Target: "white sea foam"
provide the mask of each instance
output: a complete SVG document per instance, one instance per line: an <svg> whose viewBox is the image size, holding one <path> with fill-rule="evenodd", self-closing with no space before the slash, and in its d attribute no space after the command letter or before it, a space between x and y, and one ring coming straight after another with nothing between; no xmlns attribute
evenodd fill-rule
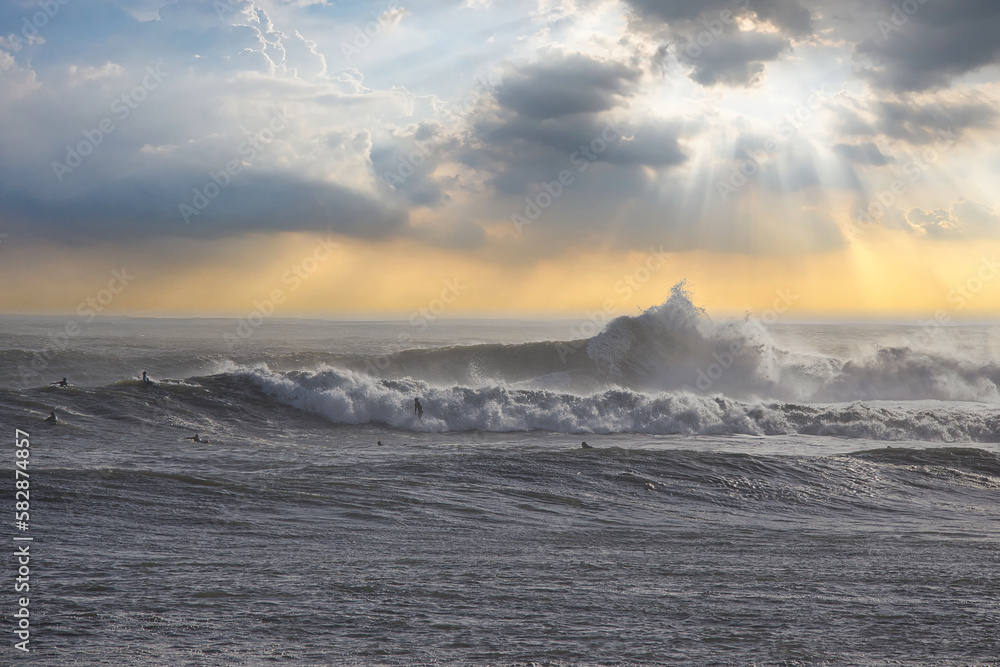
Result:
<svg viewBox="0 0 1000 667"><path fill-rule="evenodd" d="M735 320L715 320L694 304L684 282L674 287L669 300L638 315L617 317L595 336L587 341L552 341L514 345L491 344L412 350L394 356L377 369L361 360L347 367L397 379L412 377L440 386L505 387L540 389L587 395L618 388L644 392L687 392L752 400L763 399L809 402L839 402L859 400L907 400L928 399L1000 403L1000 366L983 355L976 359L954 346L938 344L922 336L905 337L894 333L843 353L809 351L808 346L779 344L760 320L749 315Z"/></svg>
<svg viewBox="0 0 1000 667"><path fill-rule="evenodd" d="M727 434L769 435L798 433L883 440L998 441L1000 419L990 410L964 410L950 404L901 406L895 407L857 403L845 405L807 405L787 403L754 403L682 392L649 393L620 389L589 395L500 387L436 387L412 379L386 380L351 371L325 369L316 371L274 372L263 366L238 370L230 376L253 384L275 401L324 417L336 424L384 424L405 429L438 432L476 430L503 432L542 430L570 433ZM424 413L422 421L413 414L413 398L420 397Z"/></svg>
<svg viewBox="0 0 1000 667"><path fill-rule="evenodd" d="M321 365L294 372L277 372L265 367L224 366L221 370L251 382L276 401L323 416L337 424L381 423L401 428L430 431L482 430L503 432L541 430L572 433L731 434L761 435L802 433L885 440L996 441L998 417L993 411L941 402L1000 403L1000 370L994 362L973 359L948 348L900 344L895 347L870 346L848 357L780 346L761 322L753 317L717 322L694 304L683 282L664 303L635 316L618 317L584 344L556 341L512 345L490 344L413 350L397 355L376 374L362 356L344 366ZM422 422L413 413L413 398L419 396L425 409ZM878 403L887 400L908 402L897 406Z"/></svg>

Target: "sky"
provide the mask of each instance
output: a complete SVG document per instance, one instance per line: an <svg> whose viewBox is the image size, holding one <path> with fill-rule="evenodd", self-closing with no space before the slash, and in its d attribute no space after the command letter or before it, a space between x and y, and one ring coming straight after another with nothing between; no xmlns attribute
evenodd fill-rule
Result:
<svg viewBox="0 0 1000 667"><path fill-rule="evenodd" d="M271 311L288 316L403 317L430 307L439 316L611 316L659 304L684 279L698 304L713 313L773 312L787 318L989 318L1000 309L1000 131L1000 4L992 0L453 0L346 2L328 0L6 0L0 11L0 313L227 315Z"/></svg>

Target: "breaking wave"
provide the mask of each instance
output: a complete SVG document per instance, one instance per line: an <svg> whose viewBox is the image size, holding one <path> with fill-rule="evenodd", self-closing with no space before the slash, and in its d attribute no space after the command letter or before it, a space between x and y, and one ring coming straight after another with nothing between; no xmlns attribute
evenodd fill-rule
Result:
<svg viewBox="0 0 1000 667"><path fill-rule="evenodd" d="M475 430L505 432L541 430L569 433L631 433L708 435L731 434L758 435L801 434L894 441L915 440L950 442L1000 442L1000 415L987 410L972 411L951 405L895 407L858 402L847 405L813 405L773 402L755 403L683 392L647 393L618 388L587 396L536 389L515 389L504 387L437 387L413 379L393 380L342 370L274 372L263 366L226 373L226 381L242 386L250 383L279 403L321 416L336 424L383 424L403 429L437 432ZM421 399L424 415L422 420L413 415L413 398Z"/></svg>
<svg viewBox="0 0 1000 667"><path fill-rule="evenodd" d="M893 344L879 343L855 355L843 358L809 351L794 351L780 347L760 320L749 315L739 320L715 321L694 304L684 282L674 286L669 300L636 316L621 316L609 322L601 332L589 339L505 345L494 344L411 350L385 357L359 357L345 362L343 367L373 376L398 379L415 378L434 384L544 389L584 394L618 388L646 392L686 392L746 399L770 399L805 402L849 402L857 400L911 400L974 401L1000 403L1000 367L994 362L975 361L955 352L904 340Z"/></svg>

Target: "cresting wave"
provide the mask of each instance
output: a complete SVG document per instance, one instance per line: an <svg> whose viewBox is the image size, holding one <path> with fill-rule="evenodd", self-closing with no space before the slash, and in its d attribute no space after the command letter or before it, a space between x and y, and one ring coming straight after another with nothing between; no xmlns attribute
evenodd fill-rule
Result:
<svg viewBox="0 0 1000 667"><path fill-rule="evenodd" d="M103 388L88 388L86 380L66 392L31 384L44 413L82 391L79 401L103 401L102 405L130 405L129 412L173 411L175 403L142 403L156 392L182 400L205 399L198 407L209 412L222 405L252 411L294 408L323 417L334 424L383 424L398 428L435 432L478 430L500 432L543 430L568 433L727 434L767 435L804 434L897 441L910 439L937 442L998 442L1000 367L988 355L992 344L942 346L920 339L904 326L882 330L875 336L851 329L851 346L825 353L797 327L780 343L756 317L716 322L693 303L684 283L679 283L667 301L640 314L616 318L590 339L456 345L407 350L384 357L364 353L373 347L339 347L326 341L302 348L263 345L232 360L218 348L203 344L196 353L167 346L156 352L157 365L182 371L172 377L191 376L186 384L163 383L146 386L134 380L122 381L117 349L69 350L61 360L64 374L84 378L98 370ZM0 354L0 366L18 368L31 353L28 349L10 348ZM124 367L147 368L149 350L136 349ZM413 398L424 403L423 421L413 415Z"/></svg>
<svg viewBox="0 0 1000 667"><path fill-rule="evenodd" d="M683 392L644 393L620 388L585 396L548 390L499 387L435 387L417 380L374 378L358 372L330 369L316 371L274 372L263 366L237 370L215 378L222 383L243 386L249 382L276 402L321 416L336 424L383 424L403 429L434 432L479 430L497 432L544 430L553 432L595 434L626 433L706 435L734 434L755 435L804 434L893 441L914 440L949 442L1000 442L1000 415L985 410L971 411L953 407L890 407L859 402L848 405L810 405L770 402L747 402ZM422 421L413 414L413 397L420 397L424 413Z"/></svg>
<svg viewBox="0 0 1000 667"><path fill-rule="evenodd" d="M684 391L699 394L717 394L746 400L763 399L808 402L850 402L858 400L915 400L968 401L1000 403L1000 365L993 361L974 360L946 347L936 347L919 328L908 337L881 341L843 358L806 350L792 351L778 346L763 323L750 316L734 321L715 321L694 304L684 282L674 286L669 300L636 316L619 316L591 339L504 345L497 344L409 350L387 357L346 359L343 367L375 376L398 379L413 378L444 385L513 386L587 394L614 388L645 392Z"/></svg>
<svg viewBox="0 0 1000 667"><path fill-rule="evenodd" d="M494 344L411 350L379 359L360 357L296 372L276 372L264 365L226 369L283 404L318 414L337 424L381 423L400 428L441 432L475 430L505 432L539 430L573 433L723 434L773 435L794 433L885 440L997 442L1000 417L983 406L929 405L927 401L1000 402L1000 368L994 363L980 363L938 350L908 345L875 348L853 359L781 349L758 319L716 322L693 303L684 282L675 286L668 301L637 316L619 316L591 339L503 345ZM411 409L416 396L423 401L425 416L420 422ZM894 407L862 401L909 401Z"/></svg>

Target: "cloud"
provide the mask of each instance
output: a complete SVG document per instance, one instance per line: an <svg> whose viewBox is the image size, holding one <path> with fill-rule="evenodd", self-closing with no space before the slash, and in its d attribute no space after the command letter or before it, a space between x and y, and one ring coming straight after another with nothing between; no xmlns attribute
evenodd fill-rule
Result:
<svg viewBox="0 0 1000 667"><path fill-rule="evenodd" d="M722 84L731 86L750 85L758 82L765 70L765 63L777 59L780 54L788 48L790 43L788 39L779 35L761 33L749 31L739 31L722 35L708 47L704 48L696 58L686 57L685 61L693 67L691 78L703 86Z"/></svg>
<svg viewBox="0 0 1000 667"><path fill-rule="evenodd" d="M8 228L22 237L39 237L61 242L106 239L121 241L152 237L178 237L217 238L259 231L299 231L324 230L362 238L379 238L405 230L407 215L351 189L336 184L308 181L286 174L246 173L234 178L205 208L190 216L190 223L186 222L180 211L181 202L194 208L194 188L204 192L209 179L181 171L148 173L138 177L125 178L57 200L38 198L19 192L0 190L0 205L8 221Z"/></svg>
<svg viewBox="0 0 1000 667"><path fill-rule="evenodd" d="M532 120L547 120L580 113L590 114L608 110L620 105L634 90L641 73L636 69L617 62L599 60L579 54L543 54L543 61L506 73L496 92L496 99L500 106Z"/></svg>
<svg viewBox="0 0 1000 667"><path fill-rule="evenodd" d="M870 142L866 142L859 144L837 144L832 147L836 152L854 164L882 166L888 164L888 160L874 143Z"/></svg>
<svg viewBox="0 0 1000 667"><path fill-rule="evenodd" d="M770 22L789 34L800 35L810 32L812 23L810 12L796 0L701 0L695 3L688 0L627 0L627 3L640 18L647 21L655 21L670 24L718 19L723 12L755 16L758 20Z"/></svg>
<svg viewBox="0 0 1000 667"><path fill-rule="evenodd" d="M956 202L947 210L943 209L926 210L918 208L911 209L905 216L914 231L932 237L948 239L968 238L973 239L1000 238L1000 216L993 209L976 202L964 199Z"/></svg>
<svg viewBox="0 0 1000 667"><path fill-rule="evenodd" d="M957 77L1000 61L1000 4L989 0L954 0L947 2L908 0L908 2L883 2L884 15L876 20L880 36L862 41L856 48L858 55L871 60L874 66L861 74L877 87L897 92L918 91L947 87Z"/></svg>
<svg viewBox="0 0 1000 667"><path fill-rule="evenodd" d="M853 106L842 105L836 109L840 120L839 130L843 135L871 137L880 136L903 141L915 145L923 145L960 136L968 130L982 130L994 128L998 115L994 105L978 95L942 93L930 98L925 95L892 100L870 99L864 101L854 100Z"/></svg>
<svg viewBox="0 0 1000 667"><path fill-rule="evenodd" d="M648 167L659 169L681 164L687 159L680 145L683 124L659 120L630 121L627 127L619 127L610 111L626 107L639 72L620 63L611 63L580 55L550 56L546 62L522 68L515 77L506 77L493 96L472 110L468 119L469 131L456 150L456 160L486 173L487 181L503 193L518 194L527 191L530 185L550 180L578 160L613 165L623 168Z"/></svg>
<svg viewBox="0 0 1000 667"><path fill-rule="evenodd" d="M674 59L690 72L691 79L703 86L746 86L758 83L765 72L766 64L777 59L791 47L791 37L809 33L812 25L810 12L793 0L780 0L760 2L713 0L697 3L677 1L627 0L633 12L631 24L636 30L664 41L654 60L661 69L665 58ZM778 32L771 29L768 23L778 26Z"/></svg>
<svg viewBox="0 0 1000 667"><path fill-rule="evenodd" d="M959 132L972 128L988 128L992 126L997 116L997 111L991 106L981 103L956 104L932 103L921 106L899 102L882 102L877 111L880 117L879 129L884 134L890 137L902 139L914 144L924 144L939 140L943 132Z"/></svg>
<svg viewBox="0 0 1000 667"><path fill-rule="evenodd" d="M986 6L963 0L944 21L929 2L884 40L862 38L878 19L863 0L646 0L507 3L474 2L474 10L438 0L404 10L384 2L344 3L319 0L226 0L221 16L213 0L96 0L62 5L59 14L32 40L14 40L28 3L0 6L0 123L16 131L0 133L0 216L7 232L63 239L213 238L260 232L324 230L375 239L419 236L423 243L461 249L495 242L541 254L565 252L570 244L606 243L626 249L667 242L673 248L759 253L827 250L843 244L829 207L873 188L911 146L931 145L947 132L989 145L996 130L995 83L946 89L897 84L918 75L947 84L985 58L973 24L995 13ZM731 197L721 198L718 186L767 142L766 129L821 86L835 115L812 113ZM937 207L920 198L910 220L899 211L899 225L928 237L985 234L993 223L991 208ZM531 231L537 241L510 237L510 218L553 185L564 171L574 178ZM178 210L232 161L241 172L186 225ZM375 37L348 63L338 45L379 16L395 33ZM249 158L238 147L264 130L272 113L293 106L295 118ZM70 173L56 170L105 119L114 122ZM168 74L162 84L133 96L152 65ZM992 166L984 160L969 167L977 180ZM684 76L662 77L668 59ZM909 48L921 66L899 60ZM962 194L950 191L940 201L954 201Z"/></svg>
<svg viewBox="0 0 1000 667"><path fill-rule="evenodd" d="M961 235L960 225L953 219L950 211L942 209L929 210L913 209L906 214L907 220L914 230L931 236L944 237L957 237Z"/></svg>
<svg viewBox="0 0 1000 667"><path fill-rule="evenodd" d="M127 239L176 236L221 237L256 231L328 230L365 238L407 233L409 212L396 201L379 202L379 186L370 169L371 131L355 129L387 114L405 114L410 101L404 91L373 91L365 88L360 77L326 78L322 58L313 47L286 51L284 43L304 44L300 37L278 31L268 15L250 1L234 2L222 21L211 3L182 0L162 7L158 21L141 22L126 13L102 9L118 28L107 40L92 43L84 33L62 47L76 52L68 66L59 59L49 63L51 43L24 46L16 55L0 52L0 121L21 131L0 135L0 212L8 227L23 236L53 239ZM229 165L237 165L238 172L206 208L185 223L179 210ZM292 121L270 125L276 112L297 108ZM56 18L64 22L76 19L72 3ZM260 142L257 149L243 150L251 140ZM307 82L298 75L310 69L314 72Z"/></svg>
<svg viewBox="0 0 1000 667"><path fill-rule="evenodd" d="M449 184L432 176L441 161L443 152L452 144L452 139L440 124L432 121L426 121L401 131L393 130L384 138L372 142L366 132L363 139L369 142L367 150L373 171L389 191L401 197L406 203L422 207L434 207L450 199L446 189Z"/></svg>

